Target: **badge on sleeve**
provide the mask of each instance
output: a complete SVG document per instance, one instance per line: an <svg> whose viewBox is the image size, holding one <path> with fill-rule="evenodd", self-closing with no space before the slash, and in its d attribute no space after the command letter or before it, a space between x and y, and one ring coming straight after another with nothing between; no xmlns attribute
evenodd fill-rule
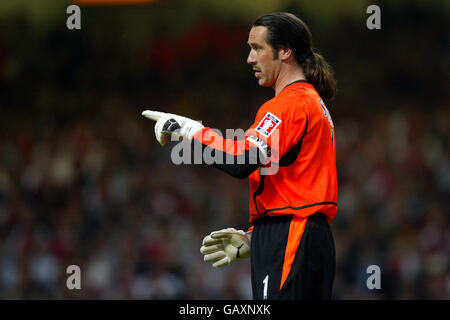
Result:
<svg viewBox="0 0 450 320"><path fill-rule="evenodd" d="M281 122L281 120L271 113L267 112L266 114L260 122L257 127L256 130L266 137L270 136L272 132L276 129Z"/></svg>

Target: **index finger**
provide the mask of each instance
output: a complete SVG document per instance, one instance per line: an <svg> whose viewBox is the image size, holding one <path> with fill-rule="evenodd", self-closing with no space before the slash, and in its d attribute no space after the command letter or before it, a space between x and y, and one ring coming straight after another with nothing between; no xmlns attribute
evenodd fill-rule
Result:
<svg viewBox="0 0 450 320"><path fill-rule="evenodd" d="M143 116L155 121L158 121L164 113L162 112L154 111L150 110L146 110L142 112L142 114Z"/></svg>
<svg viewBox="0 0 450 320"><path fill-rule="evenodd" d="M228 232L217 231L215 232L211 233L210 237L213 239L217 240L220 239L229 239L234 235Z"/></svg>
<svg viewBox="0 0 450 320"><path fill-rule="evenodd" d="M203 240L202 245L207 246L218 244L222 243L221 242L220 240L212 239L210 235L206 236Z"/></svg>

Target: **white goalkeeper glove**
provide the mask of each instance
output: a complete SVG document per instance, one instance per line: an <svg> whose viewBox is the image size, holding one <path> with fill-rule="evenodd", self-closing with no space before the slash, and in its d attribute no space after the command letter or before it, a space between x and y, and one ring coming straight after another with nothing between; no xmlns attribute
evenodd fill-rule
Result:
<svg viewBox="0 0 450 320"><path fill-rule="evenodd" d="M204 261L212 263L213 267L222 267L240 260L247 259L250 255L250 250L251 232L246 232L232 228L229 228L218 231L214 231L203 239L202 248L201 246L200 251L204 256Z"/></svg>
<svg viewBox="0 0 450 320"><path fill-rule="evenodd" d="M163 146L165 145L170 134L176 137L182 137L186 139L191 140L195 133L205 127L200 123L191 119L173 114L156 111L148 110L142 112L143 116L155 121L156 121L155 128L155 136L159 143Z"/></svg>

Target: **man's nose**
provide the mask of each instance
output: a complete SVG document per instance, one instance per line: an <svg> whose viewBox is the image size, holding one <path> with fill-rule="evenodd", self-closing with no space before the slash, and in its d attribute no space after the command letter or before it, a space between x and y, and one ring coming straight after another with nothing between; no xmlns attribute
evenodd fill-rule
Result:
<svg viewBox="0 0 450 320"><path fill-rule="evenodd" d="M251 53L253 52L250 52L247 59L247 63L252 65L256 64L256 59L255 59L253 54Z"/></svg>

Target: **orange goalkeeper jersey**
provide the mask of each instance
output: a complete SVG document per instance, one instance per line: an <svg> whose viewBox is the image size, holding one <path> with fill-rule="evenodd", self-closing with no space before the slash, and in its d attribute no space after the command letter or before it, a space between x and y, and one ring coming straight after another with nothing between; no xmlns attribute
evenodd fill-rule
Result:
<svg viewBox="0 0 450 320"><path fill-rule="evenodd" d="M297 81L287 86L276 96L261 106L252 125L246 133L244 141L224 139L209 128L204 128L194 136L193 143L202 143L203 149L209 148L216 152L223 153L223 157L241 157L242 161L216 163L212 165L234 176L241 178L249 177L250 195L249 203L250 213L250 223L265 215L274 216L292 214L301 217L307 217L317 212L325 214L328 220L334 219L337 211L337 182L335 140L334 126L328 110L313 86L305 81ZM258 155L256 161L252 156L254 149Z"/></svg>

